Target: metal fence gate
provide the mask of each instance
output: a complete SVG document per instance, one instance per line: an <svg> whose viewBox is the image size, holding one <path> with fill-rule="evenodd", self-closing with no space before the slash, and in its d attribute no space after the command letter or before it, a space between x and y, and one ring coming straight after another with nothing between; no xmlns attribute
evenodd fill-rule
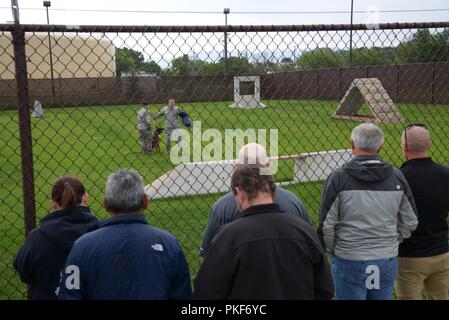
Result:
<svg viewBox="0 0 449 320"><path fill-rule="evenodd" d="M199 249L211 206L226 190L225 163L218 160L234 159L239 139L245 142L254 141L263 129L268 131L267 150L277 150L272 156L278 160L275 180L283 184L303 201L316 226L322 184L328 168L340 164L344 153L330 151L348 149L351 129L357 124L355 112L365 115L364 119L379 121L386 137L381 157L399 167L403 161L400 142L404 124L417 121L427 123L433 139L431 154L436 161L449 166L447 143L449 115L449 23L382 24L373 29L366 25L266 26L177 26L144 27L120 26L0 25L0 299L23 299L27 290L12 267L13 258L27 235L49 211L50 188L57 177L68 174L78 176L89 192L91 210L102 219L107 217L102 202L107 175L121 167L138 170L153 193L146 214L150 224L167 230L176 236L184 249L193 278L199 266ZM165 135L161 136L160 149L149 156L141 153L136 126L136 114L143 99L150 100L150 112L154 115L165 106L169 96L174 97L178 106L189 114L195 128L185 129L191 139L185 165L174 163L165 148ZM368 87L370 96L360 103L361 108L348 115L349 120L334 118L334 113L355 79L378 79L382 85ZM375 117L380 108L372 106L374 99L382 107L378 97L392 102L404 121L395 124ZM234 134L231 154L220 148L203 157L213 134L221 145L228 129ZM202 156L194 156L194 145L198 138ZM209 166L207 159L217 160L219 165ZM164 126L163 120L155 120L154 126Z"/></svg>

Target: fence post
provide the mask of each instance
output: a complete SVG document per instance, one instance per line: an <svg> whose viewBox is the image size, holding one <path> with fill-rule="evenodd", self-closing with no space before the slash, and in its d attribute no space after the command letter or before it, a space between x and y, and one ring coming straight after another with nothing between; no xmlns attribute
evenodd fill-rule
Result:
<svg viewBox="0 0 449 320"><path fill-rule="evenodd" d="M342 68L339 68L339 99L341 102L342 96L342 84L341 86L342 82L341 84L342 80Z"/></svg>
<svg viewBox="0 0 449 320"><path fill-rule="evenodd" d="M431 94L431 103L433 106L434 102L434 98L435 84L435 63L432 63L432 77Z"/></svg>
<svg viewBox="0 0 449 320"><path fill-rule="evenodd" d="M287 95L287 72L284 71L284 99L286 99L287 98L288 100Z"/></svg>
<svg viewBox="0 0 449 320"><path fill-rule="evenodd" d="M34 180L32 145L32 138L30 112L29 105L29 97L25 45L25 34L21 29L20 25L16 25L15 29L12 33L12 39L14 51L15 72L17 96L17 104L19 120L20 143L21 149L22 182L23 192L24 209L25 237L36 227L36 218Z"/></svg>
<svg viewBox="0 0 449 320"><path fill-rule="evenodd" d="M59 100L59 106L62 106L63 102L62 97L62 80L60 75L59 74L58 80L58 84Z"/></svg>
<svg viewBox="0 0 449 320"><path fill-rule="evenodd" d="M396 65L396 93L396 101L394 102L398 102L399 98L399 65Z"/></svg>

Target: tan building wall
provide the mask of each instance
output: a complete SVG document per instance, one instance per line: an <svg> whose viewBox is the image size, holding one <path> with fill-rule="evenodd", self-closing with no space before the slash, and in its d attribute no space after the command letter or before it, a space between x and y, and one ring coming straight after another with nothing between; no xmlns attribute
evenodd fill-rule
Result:
<svg viewBox="0 0 449 320"><path fill-rule="evenodd" d="M72 78L111 77L115 76L116 69L115 60L115 48L111 41L107 39L99 39L92 37L83 37L79 35L70 35L66 34L62 36L56 34L51 36L54 78ZM51 79L49 47L48 38L48 33L28 33L26 36L26 52L28 60L27 69L31 79ZM0 33L0 79L14 79L13 47L11 41L11 33Z"/></svg>

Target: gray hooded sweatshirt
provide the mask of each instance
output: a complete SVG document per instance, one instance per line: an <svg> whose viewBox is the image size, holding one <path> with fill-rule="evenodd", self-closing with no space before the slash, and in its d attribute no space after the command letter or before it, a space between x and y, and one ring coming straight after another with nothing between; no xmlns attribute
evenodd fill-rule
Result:
<svg viewBox="0 0 449 320"><path fill-rule="evenodd" d="M353 159L340 168L334 171L327 179L323 189L320 210L320 224L318 232L326 251L346 260L361 261L384 259L392 258L397 256L399 243L404 239L410 237L412 231L416 229L418 223L417 212L411 190L405 178L400 170L383 161L379 157L361 156Z"/></svg>

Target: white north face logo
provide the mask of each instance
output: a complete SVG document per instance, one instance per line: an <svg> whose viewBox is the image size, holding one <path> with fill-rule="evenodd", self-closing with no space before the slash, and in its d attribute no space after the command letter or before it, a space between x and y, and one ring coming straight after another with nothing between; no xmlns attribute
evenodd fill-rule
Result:
<svg viewBox="0 0 449 320"><path fill-rule="evenodd" d="M151 246L154 250L159 251L163 251L163 246L160 244L155 244Z"/></svg>
<svg viewBox="0 0 449 320"><path fill-rule="evenodd" d="M402 186L398 185L396 186L397 190L400 190L402 188L400 187Z"/></svg>

